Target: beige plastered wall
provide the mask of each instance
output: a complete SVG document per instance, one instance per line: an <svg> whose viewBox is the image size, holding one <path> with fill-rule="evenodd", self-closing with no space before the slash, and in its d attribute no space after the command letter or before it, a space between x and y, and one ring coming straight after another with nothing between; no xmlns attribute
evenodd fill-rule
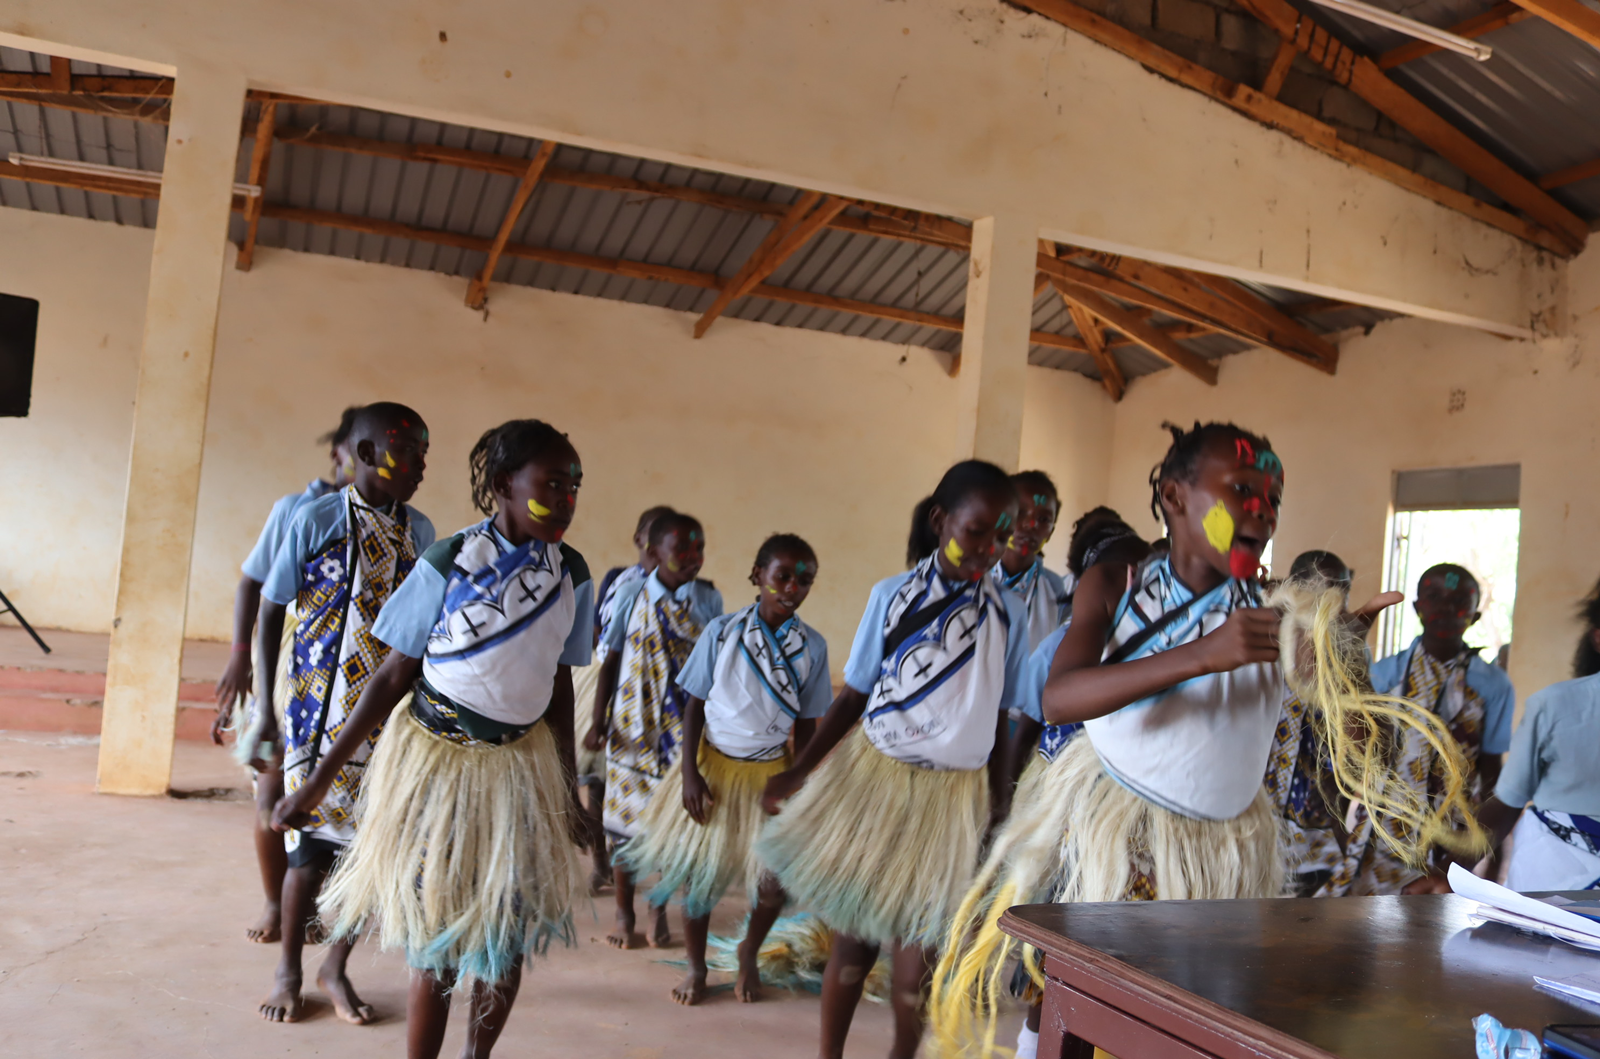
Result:
<svg viewBox="0 0 1600 1059"><path fill-rule="evenodd" d="M1353 595L1364 599L1380 591L1394 471L1508 463L1521 464L1521 533L1510 673L1521 698L1567 676L1579 629L1574 606L1600 576L1600 491L1596 487L1600 432L1600 254L1592 250L1575 260L1568 278L1569 334L1536 342L1506 341L1459 328L1415 320L1397 320L1344 339L1338 374L1326 377L1269 351L1255 350L1225 360L1219 386L1210 389L1174 370L1138 380L1116 410L1109 482L1111 502L1145 532L1156 533L1145 477L1168 446L1161 421L1230 420L1269 436L1286 466L1285 504L1273 551L1283 563L1305 549L1326 548L1338 553L1358 571ZM1464 408L1451 412L1451 393L1464 392Z"/></svg>
<svg viewBox="0 0 1600 1059"><path fill-rule="evenodd" d="M237 571L273 501L325 471L324 451L314 443L348 404L387 399L410 403L428 420L433 438L427 478L414 501L445 534L478 519L467 494L467 454L481 431L511 417L542 416L570 434L584 461L586 480L571 541L598 571L633 559L629 537L641 508L668 502L704 520L710 544L706 572L735 608L753 592L746 581L756 547L769 532L799 532L817 547L823 572L804 614L835 646L834 668L841 668L870 584L901 569L910 510L955 457L956 380L947 375L947 358L924 349L724 319L701 340L692 339L692 316L655 308L513 287L496 287L488 319L462 307L465 281L432 273L263 249L250 273L226 272L206 437L188 616L189 636L227 639ZM0 255L0 291L39 298L42 307L32 416L0 423L0 584L37 624L105 632L111 619L150 231L0 208L0 245L25 247L26 253ZM1072 505L1089 505L1103 490L1111 408L1096 384L1079 376L1030 368L1023 462L1051 472Z"/></svg>

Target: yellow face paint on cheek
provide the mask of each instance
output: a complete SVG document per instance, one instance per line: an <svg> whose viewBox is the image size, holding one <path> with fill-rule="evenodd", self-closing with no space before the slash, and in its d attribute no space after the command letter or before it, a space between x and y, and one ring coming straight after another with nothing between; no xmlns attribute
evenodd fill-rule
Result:
<svg viewBox="0 0 1600 1059"><path fill-rule="evenodd" d="M776 589L768 585L766 589L769 594L776 595Z"/></svg>
<svg viewBox="0 0 1600 1059"><path fill-rule="evenodd" d="M390 471L386 468L381 467L377 469L377 474L384 479L391 479L392 477Z"/></svg>
<svg viewBox="0 0 1600 1059"><path fill-rule="evenodd" d="M552 514L552 509L547 508L534 499L530 498L527 503L528 508L531 515L536 521L543 522L546 518Z"/></svg>
<svg viewBox="0 0 1600 1059"><path fill-rule="evenodd" d="M964 556L964 551L953 537L947 543L944 549L944 553L947 560L953 565L959 566Z"/></svg>
<svg viewBox="0 0 1600 1059"><path fill-rule="evenodd" d="M1227 554L1230 550L1234 541L1235 525L1234 520L1223 502L1218 500L1204 517L1202 525L1209 543L1218 553Z"/></svg>
<svg viewBox="0 0 1600 1059"><path fill-rule="evenodd" d="M392 456L389 452L385 451L384 456L386 463L389 468L394 468L396 464Z"/></svg>

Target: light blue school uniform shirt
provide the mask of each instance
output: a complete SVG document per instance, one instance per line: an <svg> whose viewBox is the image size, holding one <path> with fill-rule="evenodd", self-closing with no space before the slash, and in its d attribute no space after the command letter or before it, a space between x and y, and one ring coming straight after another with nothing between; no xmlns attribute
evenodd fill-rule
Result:
<svg viewBox="0 0 1600 1059"><path fill-rule="evenodd" d="M421 556L412 571L385 603L372 627L372 636L409 658L423 658L432 631L442 616L449 583L446 574L431 560L444 557L435 555ZM572 628L564 643L558 665L587 666L592 658L594 611L594 584L585 564L581 584L574 585L575 611ZM505 551L514 550L514 546L491 524L494 540Z"/></svg>
<svg viewBox="0 0 1600 1059"><path fill-rule="evenodd" d="M718 615L706 624L676 682L691 695L705 702L711 692L725 627L737 613ZM831 704L832 696L826 639L815 629L796 617L805 634L808 672L799 694L801 709L798 719L818 719L824 715Z"/></svg>
<svg viewBox="0 0 1600 1059"><path fill-rule="evenodd" d="M342 489L304 504L294 513L288 530L274 558L271 570L262 583L262 595L274 603L285 606L295 601L304 575L304 565L334 541L346 536L346 505ZM436 539L436 530L428 518L410 505L406 506L412 538L418 558Z"/></svg>
<svg viewBox="0 0 1600 1059"><path fill-rule="evenodd" d="M1519 809L1530 802L1541 810L1600 817L1600 674L1553 684L1528 698L1523 718L1511 740L1510 748L1495 794L1506 805Z"/></svg>
<svg viewBox="0 0 1600 1059"><path fill-rule="evenodd" d="M844 681L850 688L869 696L880 677L884 657L885 627L888 609L897 592L914 574L909 570L879 582L871 590L866 608L858 627L844 673ZM1002 590L1000 594L1006 608L1008 622L1004 682L999 707L1001 713L1021 706L1024 675L1029 650L1026 605L1017 593Z"/></svg>
<svg viewBox="0 0 1600 1059"><path fill-rule="evenodd" d="M676 602L690 601L690 620L703 630L712 620L723 613L724 605L720 592L707 581L693 580L669 592L659 579L657 570L647 578L630 582L617 592L612 619L604 640L608 656L614 652L620 652L627 638L629 620L640 592L645 592L652 605L669 596Z"/></svg>
<svg viewBox="0 0 1600 1059"><path fill-rule="evenodd" d="M1510 748L1515 700L1514 687L1504 671L1483 661L1478 655L1474 654L1469 659L1464 682L1484 701L1484 718L1480 752L1486 754L1503 754ZM1403 687L1413 654L1422 649L1419 636L1405 651L1381 660L1371 667L1371 678L1374 690L1380 694L1399 694ZM1432 711L1436 703L1420 703Z"/></svg>
<svg viewBox="0 0 1600 1059"><path fill-rule="evenodd" d="M264 583L272 569L277 552L287 534L294 515L305 505L336 490L334 486L320 479L311 481L303 492L286 495L275 502L254 546L241 567L242 574L259 584Z"/></svg>

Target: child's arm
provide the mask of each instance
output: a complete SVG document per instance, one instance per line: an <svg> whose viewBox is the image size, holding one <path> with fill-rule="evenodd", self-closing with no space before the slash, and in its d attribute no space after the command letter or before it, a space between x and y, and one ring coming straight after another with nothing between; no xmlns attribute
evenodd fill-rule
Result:
<svg viewBox="0 0 1600 1059"><path fill-rule="evenodd" d="M279 740L278 719L275 707L275 687L286 606L263 598L260 604L260 615L257 624L258 647L261 663L258 687L263 709L263 721L259 738L261 744L271 744L271 750L266 754L262 754L260 746L250 748L250 765L260 771L268 771L270 764L268 758L280 756L277 751Z"/></svg>
<svg viewBox="0 0 1600 1059"><path fill-rule="evenodd" d="M708 821L715 801L698 768L698 754L704 726L704 700L691 694L683 719L683 744L680 757L683 783L683 803L686 810L696 823L704 826Z"/></svg>
<svg viewBox="0 0 1600 1059"><path fill-rule="evenodd" d="M221 745L223 728L229 721L233 705L250 691L252 674L250 649L260 601L261 584L247 575L242 575L236 590L231 657L216 686L217 713L211 728L211 736L214 744Z"/></svg>
<svg viewBox="0 0 1600 1059"><path fill-rule="evenodd" d="M610 708L614 698L620 673L621 650L612 650L608 655L597 678L595 697L592 707L593 722L585 737L585 748L592 752L601 751L605 746L609 732Z"/></svg>
<svg viewBox="0 0 1600 1059"><path fill-rule="evenodd" d="M987 769L991 803L990 826L991 831L999 826L1009 814L1014 786L1010 771L1010 753L1009 740L1010 719L1007 711L1001 710L998 715L994 742L988 762Z"/></svg>
<svg viewBox="0 0 1600 1059"><path fill-rule="evenodd" d="M868 694L845 685L833 702L791 767L768 781L762 800L763 809L770 815L776 814L782 802L797 792L807 776L843 739L862 716L868 701Z"/></svg>
<svg viewBox="0 0 1600 1059"><path fill-rule="evenodd" d="M421 659L407 656L392 649L362 693L341 731L301 788L280 800L273 811L272 826L279 831L301 828L310 823L310 813L320 804L338 773L413 686L421 668ZM570 702L570 675L567 684Z"/></svg>
<svg viewBox="0 0 1600 1059"><path fill-rule="evenodd" d="M1111 713L1146 696L1202 675L1231 671L1247 664L1277 661L1279 614L1270 608L1236 609L1219 629L1192 642L1139 659L1107 665L1100 664L1115 612L1126 589L1126 575L1104 564L1086 572L1075 597L1074 619L1052 664L1042 698L1042 711L1048 724L1079 723Z"/></svg>
<svg viewBox="0 0 1600 1059"><path fill-rule="evenodd" d="M1026 714L1021 714L1017 717L1014 731L1010 733L1007 743L1006 777L1008 789L1014 793L1016 785L1026 764L1028 754L1036 748L1043 731L1043 725Z"/></svg>
<svg viewBox="0 0 1600 1059"><path fill-rule="evenodd" d="M578 791L575 747L574 722L576 705L570 665L559 663L554 681L551 700L546 712L546 722L550 725L557 744L557 749L570 799L568 812L569 830L575 844L585 848L589 839L583 825Z"/></svg>

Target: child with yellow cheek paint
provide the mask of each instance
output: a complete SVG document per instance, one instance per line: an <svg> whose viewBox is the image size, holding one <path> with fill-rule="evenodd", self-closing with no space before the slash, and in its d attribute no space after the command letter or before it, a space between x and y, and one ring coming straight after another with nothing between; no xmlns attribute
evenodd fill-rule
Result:
<svg viewBox="0 0 1600 1059"><path fill-rule="evenodd" d="M640 836L620 849L619 856L638 878L660 872L661 880L648 897L656 905L682 892L689 971L671 994L679 1004L697 1004L706 996L706 942L710 913L731 884L742 879L753 901L746 936L740 947L736 998L748 1002L760 998L759 951L786 898L779 883L755 858L752 847L765 821L760 802L768 779L788 768L790 732L802 744L831 699L825 639L795 615L817 575L817 559L811 547L798 536L783 534L770 537L758 551L752 573L756 600L732 614L713 619L699 639L678 681L687 695L683 756L654 794L642 821Z"/></svg>
<svg viewBox="0 0 1600 1059"><path fill-rule="evenodd" d="M688 694L677 680L704 628L724 611L722 597L713 584L696 578L704 561L706 535L701 522L684 513L670 512L656 519L649 532L649 545L658 563L649 576L619 591L606 643L607 656L597 680L592 726L585 737L585 748L605 751L606 772L603 829L612 843L613 875L617 901L616 928L606 939L615 948L632 948L639 945L634 908L635 876L618 855L639 834L643 817L656 790L680 756ZM655 948L670 942L663 896L651 894L652 923L646 941Z"/></svg>
<svg viewBox="0 0 1600 1059"><path fill-rule="evenodd" d="M983 461L968 461L954 466L914 511L907 558L912 569L874 585L845 669L845 684L792 767L769 780L763 802L774 818L756 848L788 894L817 913L836 933L822 988L821 1056L839 1057L868 972L885 944L894 947L895 1040L891 1055L912 1056L922 1033L921 1001L930 968L976 865L992 809L1005 807L1004 735L1018 695L1028 647L1025 610L1020 598L987 576L1016 521L1016 493L1005 471Z"/></svg>
<svg viewBox="0 0 1600 1059"><path fill-rule="evenodd" d="M375 726L383 725L380 747L367 771L360 829L319 905L336 938L350 936L377 920L384 947L403 949L412 970L407 1016L414 1056L437 1057L456 989L470 996L466 1052L487 1056L510 1014L524 961L543 951L552 935L573 944L569 899L577 863L571 666L587 664L591 650L594 588L583 556L560 541L575 509L582 466L568 438L545 422L518 419L486 432L473 449L469 462L474 502L489 517L429 547L379 615L371 634L391 649L338 736L304 786L280 803L274 822L293 827L316 806L330 781ZM402 453L391 478L422 470L416 453ZM440 835L458 856L439 857Z"/></svg>
<svg viewBox="0 0 1600 1059"><path fill-rule="evenodd" d="M1044 568L1043 548L1053 535L1060 506L1054 482L1043 471L1024 471L1012 476L1018 499L1017 520L1006 541L1005 549L992 572L998 582L1021 597L1027 607L1030 648L1035 648L1062 624L1069 612L1070 600L1065 583L1059 574Z"/></svg>

